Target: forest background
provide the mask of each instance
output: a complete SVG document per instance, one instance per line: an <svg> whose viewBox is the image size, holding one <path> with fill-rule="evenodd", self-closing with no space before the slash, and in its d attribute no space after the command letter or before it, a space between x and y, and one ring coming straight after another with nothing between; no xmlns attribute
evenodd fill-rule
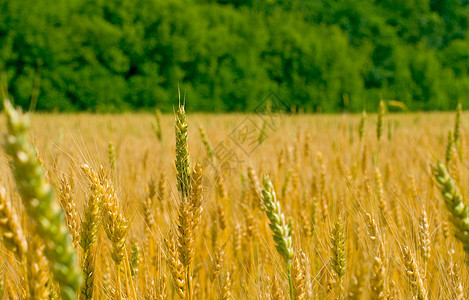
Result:
<svg viewBox="0 0 469 300"><path fill-rule="evenodd" d="M100 112L151 111L157 107L164 112L170 112L177 101L177 86L187 93L189 111L225 112L249 112L254 110L261 99L273 91L291 110L307 112L357 112L363 110L376 111L380 99L400 101L410 110L453 110L458 102L469 108L469 1L465 0L233 0L111 0L72 0L58 1L0 0L0 67L3 82L17 105L42 111L79 111Z"/></svg>

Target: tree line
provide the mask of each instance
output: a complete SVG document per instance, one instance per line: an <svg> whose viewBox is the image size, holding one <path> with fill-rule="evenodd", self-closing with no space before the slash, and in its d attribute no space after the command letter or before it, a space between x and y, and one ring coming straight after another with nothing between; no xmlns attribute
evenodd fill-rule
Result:
<svg viewBox="0 0 469 300"><path fill-rule="evenodd" d="M306 112L330 112L376 110L380 99L400 101L411 110L440 110L455 109L457 101L469 108L469 2L465 0L194 0L70 0L58 1L0 0L0 70L7 81L8 91L17 104L29 109L32 105L38 110L114 112L137 110L153 110L156 106L163 111L172 111L177 99L178 86L187 93L188 111L253 111L266 94L273 90L287 104Z"/></svg>

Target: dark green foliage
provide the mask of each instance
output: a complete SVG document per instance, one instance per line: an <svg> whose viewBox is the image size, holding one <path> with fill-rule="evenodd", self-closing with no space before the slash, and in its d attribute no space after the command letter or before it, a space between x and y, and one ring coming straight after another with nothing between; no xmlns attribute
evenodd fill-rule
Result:
<svg viewBox="0 0 469 300"><path fill-rule="evenodd" d="M31 96L39 89L36 110L117 112L129 110L153 110L156 105L164 112L171 112L175 104L178 84L188 93L188 109L204 111L253 111L269 91L275 91L288 106L293 105L307 112L361 111L365 106L368 111L376 111L380 99L402 101L411 110L454 109L458 101L467 106L469 89L469 59L468 50L469 4L461 0L390 0L376 1L340 0L336 1L286 0L259 1L249 0L142 0L128 1L118 0L102 1L80 0L54 1L0 0L0 70L7 74L9 91L16 103L26 109L30 108Z"/></svg>

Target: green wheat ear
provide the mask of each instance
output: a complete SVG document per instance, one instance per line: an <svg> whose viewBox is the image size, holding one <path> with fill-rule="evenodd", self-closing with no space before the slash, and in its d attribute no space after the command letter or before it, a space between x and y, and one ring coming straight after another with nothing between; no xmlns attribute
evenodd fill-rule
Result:
<svg viewBox="0 0 469 300"><path fill-rule="evenodd" d="M462 104L459 102L457 106L456 118L455 119L454 137L454 141L457 145L459 143L461 134L461 118L462 108Z"/></svg>
<svg viewBox="0 0 469 300"><path fill-rule="evenodd" d="M447 208L452 216L450 218L455 228L455 235L462 243L465 251L469 258L469 208L468 206L464 204L462 196L458 188L448 172L444 164L439 161L434 171L435 177L444 199ZM469 265L469 259L465 260Z"/></svg>
<svg viewBox="0 0 469 300"><path fill-rule="evenodd" d="M342 283L343 277L347 271L346 264L346 253L345 249L346 245L346 238L344 225L340 217L337 222L336 222L332 231L331 240L331 245L332 257L330 261L332 268L337 275L339 279L339 298L337 299L342 299Z"/></svg>
<svg viewBox="0 0 469 300"><path fill-rule="evenodd" d="M461 120L462 108L462 104L459 102L457 106L457 110L456 114L454 132L454 143L456 147L458 155L461 160L463 159L463 145L461 139Z"/></svg>
<svg viewBox="0 0 469 300"><path fill-rule="evenodd" d="M176 113L175 127L176 137L176 162L177 178L178 188L181 193L183 198L187 198L190 193L190 177L191 171L189 154L188 141L188 125L186 113L183 105L180 105Z"/></svg>
<svg viewBox="0 0 469 300"><path fill-rule="evenodd" d="M29 118L13 108L10 102L5 98L4 103L8 133L5 137L4 144L5 150L12 160L12 167L18 190L28 216L39 235L43 239L45 246L45 255L50 262L51 270L55 279L60 285L62 298L66 300L77 299L77 295L81 282L81 274L77 266L77 257L72 242L71 237L64 220L64 212L56 200L53 189L46 180L44 169L38 160L36 150L27 137L30 125Z"/></svg>
<svg viewBox="0 0 469 300"><path fill-rule="evenodd" d="M212 146L208 138L204 128L201 125L199 128L199 132L202 139L202 141L206 149L208 157L210 161L213 161L215 154Z"/></svg>
<svg viewBox="0 0 469 300"><path fill-rule="evenodd" d="M280 203L277 201L276 196L272 183L268 177L264 177L263 182L263 188L262 193L267 216L270 221L269 225L273 233L273 237L276 244L276 248L279 253L283 257L286 262L292 259L294 254L292 244L292 238L291 229L287 223L284 215L281 211Z"/></svg>
<svg viewBox="0 0 469 300"><path fill-rule="evenodd" d="M363 110L362 112L360 121L359 126L359 137L360 141L363 140L365 133L366 120L367 118L366 110Z"/></svg>
<svg viewBox="0 0 469 300"><path fill-rule="evenodd" d="M378 141L380 141L383 133L384 125L384 116L386 112L386 106L383 100L381 100L379 104L378 112L377 131L377 137Z"/></svg>
<svg viewBox="0 0 469 300"><path fill-rule="evenodd" d="M152 127L155 134L159 142L162 143L162 136L161 117L161 111L157 108L155 111L155 120L152 124Z"/></svg>
<svg viewBox="0 0 469 300"><path fill-rule="evenodd" d="M450 130L448 133L448 138L446 150L445 161L446 165L449 166L450 162L451 162L453 150L454 140L454 136L452 131Z"/></svg>
<svg viewBox="0 0 469 300"><path fill-rule="evenodd" d="M334 227L332 231L331 240L331 249L333 256L330 261L333 270L337 273L338 277L343 277L346 272L346 254L345 249L346 239L344 226L341 218L339 218Z"/></svg>
<svg viewBox="0 0 469 300"><path fill-rule="evenodd" d="M270 222L269 226L273 233L273 237L278 253L284 258L286 265L290 288L290 294L292 300L293 298L293 289L291 273L292 271L292 261L294 254L292 243L292 226L286 222L284 214L282 213L279 201L276 199L276 195L271 181L266 175L263 179L263 187L262 192L263 198L263 202L266 208L266 213Z"/></svg>

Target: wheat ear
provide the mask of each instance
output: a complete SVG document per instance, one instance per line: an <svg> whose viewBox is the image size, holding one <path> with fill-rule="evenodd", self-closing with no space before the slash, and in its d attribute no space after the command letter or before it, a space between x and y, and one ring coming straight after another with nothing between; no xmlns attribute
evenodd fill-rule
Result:
<svg viewBox="0 0 469 300"><path fill-rule="evenodd" d="M383 100L381 100L379 104L378 112L377 131L377 137L378 141L380 141L383 133L384 127L384 116L386 112L386 108L385 104Z"/></svg>
<svg viewBox="0 0 469 300"><path fill-rule="evenodd" d="M448 138L446 150L445 160L446 166L449 166L452 159L453 150L454 142L454 138L453 133L454 132L450 131L448 133Z"/></svg>
<svg viewBox="0 0 469 300"><path fill-rule="evenodd" d="M332 268L338 277L338 282L339 294L338 299L341 300L342 298L342 281L347 269L346 264L346 249L345 251L346 241L345 228L341 218L335 223L331 236L331 245L332 257L330 261Z"/></svg>
<svg viewBox="0 0 469 300"><path fill-rule="evenodd" d="M182 198L187 198L190 193L190 175L191 171L189 154L188 139L188 126L187 117L183 105L181 105L177 111L175 120L176 142L176 158L175 165L176 163L177 176L178 190L181 192Z"/></svg>
<svg viewBox="0 0 469 300"><path fill-rule="evenodd" d="M45 247L41 240L36 236L32 239L32 243L28 255L28 279L29 287L30 299L45 300L49 299L50 290L48 285L49 279L49 264L47 260L44 255L44 249Z"/></svg>
<svg viewBox="0 0 469 300"><path fill-rule="evenodd" d="M65 220L68 227L72 236L72 239L75 245L78 246L79 240L79 218L75 202L73 198L72 188L70 183L65 175L60 179L59 197L59 201L63 208L65 212Z"/></svg>
<svg viewBox="0 0 469 300"><path fill-rule="evenodd" d="M403 247L402 252L403 250L403 255L406 272L413 290L416 294L418 300L427 300L427 294L424 285L423 280L420 274L419 269L408 247Z"/></svg>
<svg viewBox="0 0 469 300"><path fill-rule="evenodd" d="M167 251L167 262L171 273L173 278L173 283L175 287L177 295L182 299L186 298L185 297L186 289L185 284L184 267L180 260L178 255L176 242L173 234L170 234L170 237L168 239L164 239Z"/></svg>
<svg viewBox="0 0 469 300"><path fill-rule="evenodd" d="M293 286L294 298L298 300L305 300L306 298L306 278L304 270L299 258L298 255L295 255L292 266L292 276Z"/></svg>
<svg viewBox="0 0 469 300"><path fill-rule="evenodd" d="M468 258L469 252L469 207L464 204L462 196L453 179L452 179L443 163L438 162L434 172L437 183L445 201L446 206L451 215L450 219L455 228L455 235L462 243ZM468 259L465 261L469 263Z"/></svg>
<svg viewBox="0 0 469 300"><path fill-rule="evenodd" d="M77 292L81 283L81 275L79 270L76 266L77 256L71 240L70 234L64 221L64 212L56 201L53 189L46 181L44 169L37 159L37 153L33 145L29 142L28 131L30 126L29 119L20 112L15 110L9 101L5 99L4 106L7 122L8 133L5 138L4 145L5 150L11 156L13 171L19 193L22 198L25 209L38 233L43 240L46 247L44 252L51 264L51 269L55 279L59 282L62 298L66 300L77 298Z"/></svg>
<svg viewBox="0 0 469 300"><path fill-rule="evenodd" d="M294 254L292 243L292 227L286 222L285 217L281 210L280 204L276 198L276 195L271 182L267 175L263 180L263 190L262 188L263 201L266 209L266 213L270 223L269 225L273 233L273 238L275 242L277 251L283 258L286 264L290 288L290 295L292 300L294 296L292 281L292 261Z"/></svg>
<svg viewBox="0 0 469 300"><path fill-rule="evenodd" d="M85 204L84 213L84 218L81 224L80 244L83 250L83 260L82 267L84 278L81 294L81 299L92 299L93 291L94 271L95 251L92 251L93 244L95 243L100 224L100 207L101 197L99 193L100 183L97 174L87 165L83 165L82 169L91 181L91 193Z"/></svg>
<svg viewBox="0 0 469 300"><path fill-rule="evenodd" d="M204 128L201 125L199 128L200 135L203 143L206 149L207 154L210 161L213 161L215 154L212 145L209 140L206 133Z"/></svg>
<svg viewBox="0 0 469 300"><path fill-rule="evenodd" d="M0 229L5 247L15 253L20 260L24 260L25 255L28 251L28 244L21 226L19 222L17 214L12 210L10 202L7 200L6 191L2 186L0 189Z"/></svg>
<svg viewBox="0 0 469 300"><path fill-rule="evenodd" d="M360 121L359 126L359 137L360 141L362 141L364 137L365 133L366 120L367 118L366 110L363 110L362 112Z"/></svg>

